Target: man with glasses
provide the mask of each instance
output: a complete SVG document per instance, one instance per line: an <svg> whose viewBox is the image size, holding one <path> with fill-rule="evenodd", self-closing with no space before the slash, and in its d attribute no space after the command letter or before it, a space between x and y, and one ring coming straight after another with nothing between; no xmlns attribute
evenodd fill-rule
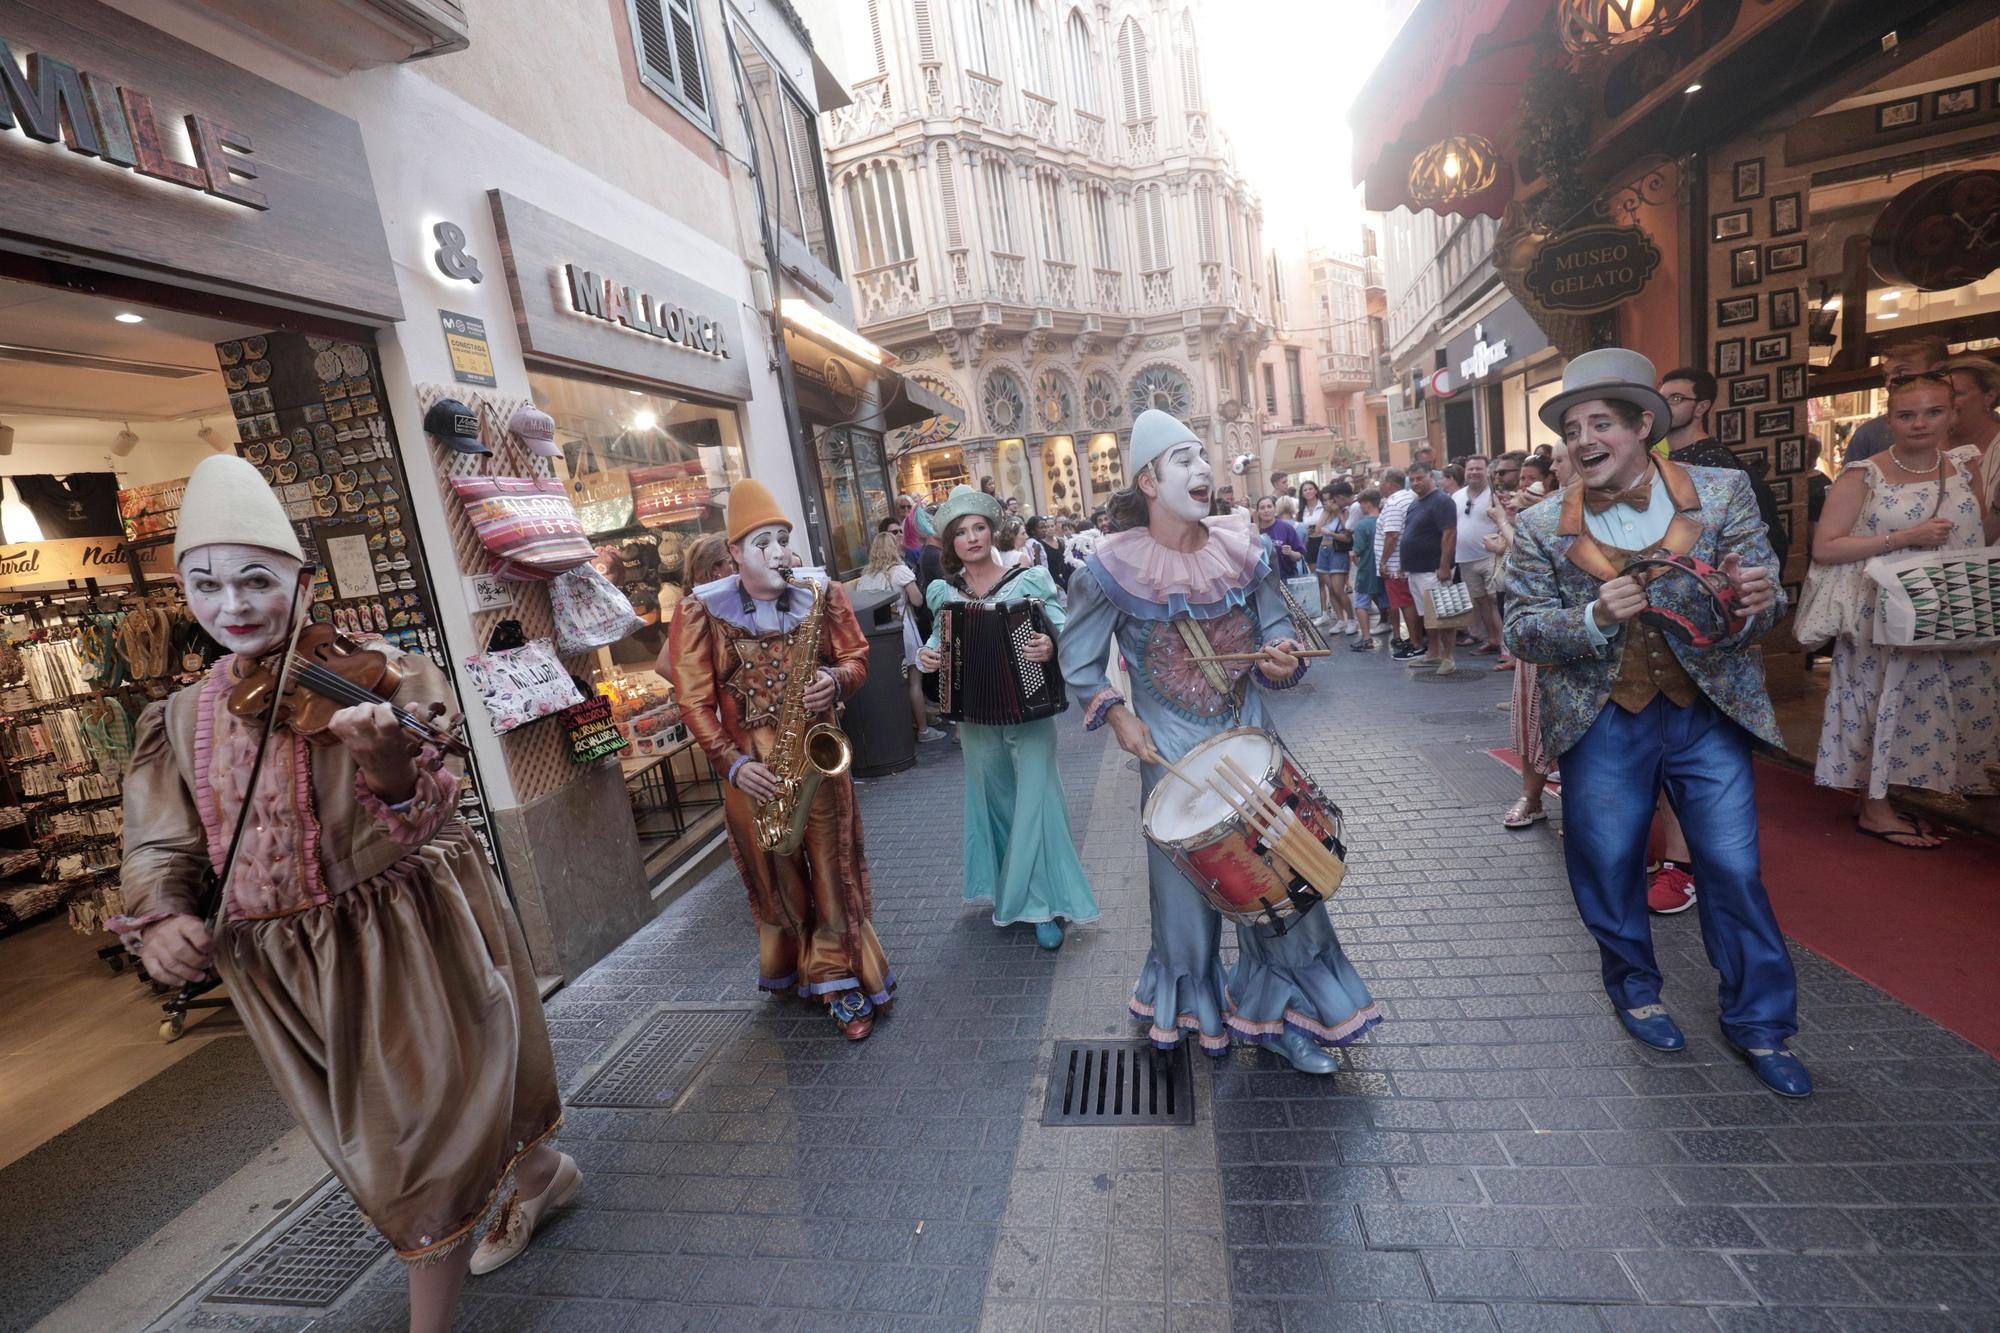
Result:
<svg viewBox="0 0 2000 1333"><path fill-rule="evenodd" d="M1498 537L1500 529L1495 496L1488 486L1489 460L1474 454L1461 461L1465 484L1453 501L1457 512L1455 546L1458 576L1466 585L1473 602L1476 628L1485 642L1473 649L1474 655L1503 655L1501 621L1496 598L1498 587L1494 545L1487 540Z"/></svg>
<svg viewBox="0 0 2000 1333"><path fill-rule="evenodd" d="M1734 452L1709 434L1708 423L1719 387L1714 376L1702 368L1684 367L1667 372L1657 388L1671 410L1671 430L1655 451L1664 448L1669 459L1684 466L1716 467L1740 470L1750 476L1752 489L1772 547L1782 569L1789 545L1780 519L1775 497L1766 481L1752 472Z"/></svg>

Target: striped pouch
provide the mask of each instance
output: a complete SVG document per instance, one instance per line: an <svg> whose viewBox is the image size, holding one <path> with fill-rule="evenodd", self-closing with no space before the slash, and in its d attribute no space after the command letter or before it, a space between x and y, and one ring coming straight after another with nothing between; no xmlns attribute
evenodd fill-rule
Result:
<svg viewBox="0 0 2000 1333"><path fill-rule="evenodd" d="M503 580L544 581L591 560L594 552L562 483L552 479L503 477L451 478L453 486L484 547L494 559L494 573Z"/></svg>

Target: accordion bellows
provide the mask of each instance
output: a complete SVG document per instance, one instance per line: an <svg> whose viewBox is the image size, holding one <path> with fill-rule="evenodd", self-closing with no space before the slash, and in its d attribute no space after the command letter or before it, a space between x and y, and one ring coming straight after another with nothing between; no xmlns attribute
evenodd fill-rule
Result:
<svg viewBox="0 0 2000 1333"><path fill-rule="evenodd" d="M984 725L1014 725L1052 716L1068 708L1067 695L1056 660L1040 663L1024 660L1021 651L1032 634L1054 635L1040 599L1026 598L987 603L965 602L947 604L939 609L939 704L945 719Z"/></svg>

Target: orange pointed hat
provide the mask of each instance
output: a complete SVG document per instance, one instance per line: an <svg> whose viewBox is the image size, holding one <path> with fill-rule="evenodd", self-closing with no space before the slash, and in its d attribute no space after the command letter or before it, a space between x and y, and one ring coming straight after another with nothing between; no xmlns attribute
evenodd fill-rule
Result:
<svg viewBox="0 0 2000 1333"><path fill-rule="evenodd" d="M726 513L726 533L728 542L737 543L758 528L774 524L782 524L789 528L793 526L792 521L781 509L767 488L755 479L744 479L730 489Z"/></svg>

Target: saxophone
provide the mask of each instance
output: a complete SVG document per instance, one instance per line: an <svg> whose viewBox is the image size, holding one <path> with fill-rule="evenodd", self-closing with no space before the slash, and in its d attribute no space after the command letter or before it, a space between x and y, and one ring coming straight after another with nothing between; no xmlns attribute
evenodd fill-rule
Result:
<svg viewBox="0 0 2000 1333"><path fill-rule="evenodd" d="M787 673L785 698L779 735L767 763L780 784L776 796L756 807L754 819L757 842L765 852L786 856L797 850L803 839L811 804L823 778L847 773L853 752L846 734L830 723L811 724L805 705L805 694L818 669L818 649L828 598L826 585L813 586L814 596Z"/></svg>

